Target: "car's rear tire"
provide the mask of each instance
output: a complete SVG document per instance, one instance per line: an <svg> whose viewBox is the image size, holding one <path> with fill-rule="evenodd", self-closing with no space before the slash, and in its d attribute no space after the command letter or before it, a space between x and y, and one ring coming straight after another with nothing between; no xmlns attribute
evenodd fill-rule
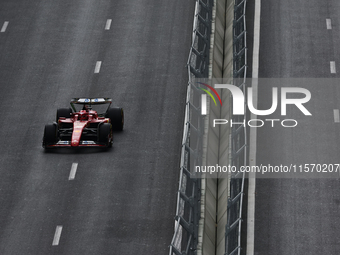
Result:
<svg viewBox="0 0 340 255"><path fill-rule="evenodd" d="M112 129L112 125L109 123L101 123L103 124L99 125L98 132L98 142L103 143L104 143L108 146L106 147L110 147L112 146L113 138Z"/></svg>
<svg viewBox="0 0 340 255"><path fill-rule="evenodd" d="M43 147L45 147L45 145L55 144L57 141L57 126L54 124L49 124L45 125L43 141Z"/></svg>
<svg viewBox="0 0 340 255"><path fill-rule="evenodd" d="M71 117L72 109L70 108L58 108L57 111L56 117L56 121L57 123L60 117L69 118Z"/></svg>
<svg viewBox="0 0 340 255"><path fill-rule="evenodd" d="M114 108L109 108L107 113L106 114L106 118L110 118L113 129L113 130L117 131L121 131L123 130L124 122L124 112L122 108L116 107L112 107Z"/></svg>

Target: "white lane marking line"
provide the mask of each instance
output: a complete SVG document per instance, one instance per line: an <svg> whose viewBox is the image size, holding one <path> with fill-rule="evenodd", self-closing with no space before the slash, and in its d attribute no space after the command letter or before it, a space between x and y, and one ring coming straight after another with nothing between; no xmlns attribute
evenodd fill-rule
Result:
<svg viewBox="0 0 340 255"><path fill-rule="evenodd" d="M106 26L105 25L105 30L110 30L111 24L112 23L112 19L107 19Z"/></svg>
<svg viewBox="0 0 340 255"><path fill-rule="evenodd" d="M75 178L76 173L78 165L78 163L73 163L71 169L69 176L69 180L74 180Z"/></svg>
<svg viewBox="0 0 340 255"><path fill-rule="evenodd" d="M62 229L63 227L60 225L56 227L56 229L54 237L52 244L52 246L56 246L59 245L60 237L61 237Z"/></svg>
<svg viewBox="0 0 340 255"><path fill-rule="evenodd" d="M257 108L258 98L258 85L259 63L260 36L260 28L261 6L261 0L255 0L254 26L254 32L253 55L252 71L253 103L256 109ZM254 255L255 223L255 202L256 180L256 173L250 173L248 181L248 199L247 226L247 241L246 255ZM257 128L250 128L249 161L249 166L256 166L256 155L257 133ZM251 118L256 117L252 112Z"/></svg>
<svg viewBox="0 0 340 255"><path fill-rule="evenodd" d="M336 68L335 61L330 61L330 69L331 73L336 73Z"/></svg>
<svg viewBox="0 0 340 255"><path fill-rule="evenodd" d="M97 61L96 64L95 68L94 73L99 73L100 71L101 66L102 62L103 61Z"/></svg>
<svg viewBox="0 0 340 255"><path fill-rule="evenodd" d="M339 123L340 121L339 109L334 109L333 111L334 117L334 121L335 123Z"/></svg>
<svg viewBox="0 0 340 255"><path fill-rule="evenodd" d="M326 25L328 30L331 30L332 28L331 19L326 19Z"/></svg>
<svg viewBox="0 0 340 255"><path fill-rule="evenodd" d="M5 21L2 27L0 32L5 32L9 23L8 21Z"/></svg>

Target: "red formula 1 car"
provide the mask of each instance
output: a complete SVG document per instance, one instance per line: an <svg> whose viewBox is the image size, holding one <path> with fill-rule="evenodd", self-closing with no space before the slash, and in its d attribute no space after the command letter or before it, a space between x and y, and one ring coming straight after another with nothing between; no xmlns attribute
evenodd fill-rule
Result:
<svg viewBox="0 0 340 255"><path fill-rule="evenodd" d="M122 108L114 107L110 107L112 102L111 98L73 98L70 103L72 108L59 108L57 111L56 122L45 126L43 141L42 145L45 149L59 147L111 147L113 140L113 130L119 131L123 130L124 120L124 113ZM105 109L104 113L99 113L91 107L101 107L104 105ZM80 104L80 110L76 109Z"/></svg>

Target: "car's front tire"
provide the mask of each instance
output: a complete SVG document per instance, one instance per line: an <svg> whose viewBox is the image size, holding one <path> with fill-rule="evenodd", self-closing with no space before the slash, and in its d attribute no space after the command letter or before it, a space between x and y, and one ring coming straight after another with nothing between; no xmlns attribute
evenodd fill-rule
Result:
<svg viewBox="0 0 340 255"><path fill-rule="evenodd" d="M57 141L57 126L54 124L49 124L45 125L43 140L43 147L47 146L45 145L55 144Z"/></svg>
<svg viewBox="0 0 340 255"><path fill-rule="evenodd" d="M109 123L103 123L99 125L98 132L98 141L99 143L103 143L107 145L107 147L111 147L112 145L113 140L112 125Z"/></svg>

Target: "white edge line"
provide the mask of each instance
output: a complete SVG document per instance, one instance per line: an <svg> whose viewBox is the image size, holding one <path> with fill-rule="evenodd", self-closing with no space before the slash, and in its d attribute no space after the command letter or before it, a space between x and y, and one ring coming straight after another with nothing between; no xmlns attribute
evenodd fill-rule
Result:
<svg viewBox="0 0 340 255"><path fill-rule="evenodd" d="M326 19L326 25L328 30L331 30L332 28L331 19Z"/></svg>
<svg viewBox="0 0 340 255"><path fill-rule="evenodd" d="M78 165L78 163L72 163L71 172L70 170L69 180L74 180L75 178L76 173Z"/></svg>
<svg viewBox="0 0 340 255"><path fill-rule="evenodd" d="M101 66L102 62L103 61L97 61L96 64L95 68L94 73L99 73L100 71Z"/></svg>
<svg viewBox="0 0 340 255"><path fill-rule="evenodd" d="M105 30L110 30L111 24L112 23L112 19L107 19L106 26L105 25Z"/></svg>
<svg viewBox="0 0 340 255"><path fill-rule="evenodd" d="M201 115L206 115L207 113L207 95L205 94L201 94L201 105L202 103L201 108Z"/></svg>
<svg viewBox="0 0 340 255"><path fill-rule="evenodd" d="M336 73L336 68L335 61L330 61L330 69L331 73Z"/></svg>
<svg viewBox="0 0 340 255"><path fill-rule="evenodd" d="M339 109L334 109L333 111L334 117L334 121L335 123L339 123L340 122Z"/></svg>
<svg viewBox="0 0 340 255"><path fill-rule="evenodd" d="M9 21L5 21L2 27L0 32L5 32L9 23Z"/></svg>
<svg viewBox="0 0 340 255"><path fill-rule="evenodd" d="M258 95L258 83L259 61L260 33L260 27L261 5L261 0L255 0L254 26L254 37L253 54L252 73L253 103L257 109ZM246 255L254 255L255 228L255 201L256 179L256 173L249 174L248 193L248 198L247 229L247 246ZM256 152L257 132L257 128L250 129L249 160L249 166L256 166ZM251 114L251 119L256 118L255 114Z"/></svg>
<svg viewBox="0 0 340 255"><path fill-rule="evenodd" d="M52 246L56 246L59 245L60 237L61 237L62 229L63 227L60 225L56 227L56 229L54 237L52 244Z"/></svg>

